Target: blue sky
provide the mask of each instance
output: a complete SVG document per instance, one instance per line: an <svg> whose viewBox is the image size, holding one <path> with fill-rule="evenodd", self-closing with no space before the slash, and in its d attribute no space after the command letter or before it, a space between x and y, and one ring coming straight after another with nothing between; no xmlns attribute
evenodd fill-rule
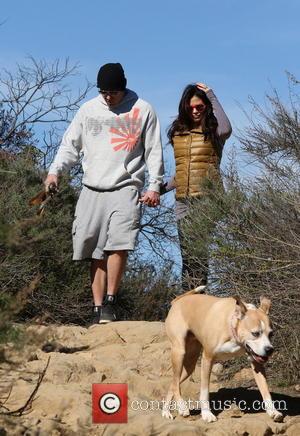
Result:
<svg viewBox="0 0 300 436"><path fill-rule="evenodd" d="M278 89L284 99L287 95L287 82L285 71L289 71L297 76L300 64L299 48L300 44L299 18L300 14L300 2L296 0L254 0L250 1L226 0L210 1L192 0L181 1L175 0L113 0L59 1L43 2L39 0L12 0L2 2L0 17L0 40L1 66L13 71L16 62L24 62L27 55L51 61L57 58L69 57L72 62L80 61L82 76L94 81L100 65L109 62L122 62L128 79L128 86L153 105L161 120L164 142L166 142L164 133L176 112L181 92L187 83L199 81L209 84L219 98L235 129L244 126L245 120L239 104L248 109L247 96L251 95L259 102L264 102L264 93L271 90L271 85ZM231 146L237 142L233 135L226 145L224 163ZM95 95L96 89L88 96Z"/></svg>

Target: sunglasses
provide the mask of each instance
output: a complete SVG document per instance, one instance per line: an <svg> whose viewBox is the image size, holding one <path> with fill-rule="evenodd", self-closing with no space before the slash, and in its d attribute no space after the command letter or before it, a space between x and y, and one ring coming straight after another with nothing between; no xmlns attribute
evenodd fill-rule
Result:
<svg viewBox="0 0 300 436"><path fill-rule="evenodd" d="M118 93L122 91L107 91L101 90L99 91L101 95L105 96L109 95L110 96L114 96L118 94Z"/></svg>
<svg viewBox="0 0 300 436"><path fill-rule="evenodd" d="M200 112L203 111L206 107L206 106L202 104L197 104L199 105L192 105L190 106L190 110L191 110L195 109Z"/></svg>

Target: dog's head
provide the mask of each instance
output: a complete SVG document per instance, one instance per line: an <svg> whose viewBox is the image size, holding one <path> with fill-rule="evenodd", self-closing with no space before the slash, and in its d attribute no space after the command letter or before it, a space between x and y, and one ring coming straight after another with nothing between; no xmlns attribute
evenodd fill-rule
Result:
<svg viewBox="0 0 300 436"><path fill-rule="evenodd" d="M264 297L260 297L260 305L258 309L253 304L246 304L241 301L239 297L235 297L236 303L234 318L236 321L236 333L239 340L243 345L250 358L260 364L265 363L273 352L274 349L271 343L271 339L273 332L271 323L268 315L270 310L271 302L270 300Z"/></svg>

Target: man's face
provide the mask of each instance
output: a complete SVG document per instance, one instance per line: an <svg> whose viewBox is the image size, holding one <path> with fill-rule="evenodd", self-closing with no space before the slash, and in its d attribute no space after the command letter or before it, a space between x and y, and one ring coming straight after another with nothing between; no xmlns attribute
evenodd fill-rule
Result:
<svg viewBox="0 0 300 436"><path fill-rule="evenodd" d="M123 98L125 94L125 91L110 91L100 90L100 92L108 106L109 107L113 107L119 105Z"/></svg>

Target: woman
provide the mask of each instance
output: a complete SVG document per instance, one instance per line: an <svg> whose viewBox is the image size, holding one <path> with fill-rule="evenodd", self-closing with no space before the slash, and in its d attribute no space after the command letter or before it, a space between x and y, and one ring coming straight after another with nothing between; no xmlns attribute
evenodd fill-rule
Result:
<svg viewBox="0 0 300 436"><path fill-rule="evenodd" d="M168 130L169 141L173 145L176 165L176 175L166 187L167 191L176 188L176 218L178 222L178 230L181 248L183 253L183 279L187 279L187 288L200 284L206 284L207 280L208 261L204 264L199 278L199 264L196 269L184 254L184 246L182 234L180 230L180 220L186 216L190 202L195 198L200 198L203 194L202 182L207 178L211 180L220 181L220 165L224 143L232 133L231 124L213 91L203 83L189 84L184 91L179 104L179 114ZM193 279L195 272L198 276L196 284Z"/></svg>

